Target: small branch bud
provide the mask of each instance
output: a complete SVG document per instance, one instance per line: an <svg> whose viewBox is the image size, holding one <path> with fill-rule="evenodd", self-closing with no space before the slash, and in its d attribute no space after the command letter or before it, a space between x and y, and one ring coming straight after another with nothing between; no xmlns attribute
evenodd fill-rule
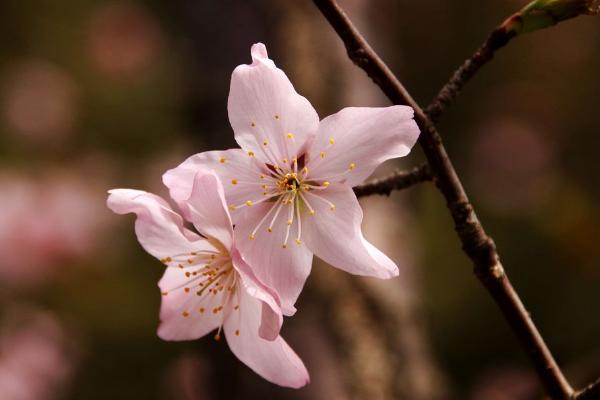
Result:
<svg viewBox="0 0 600 400"><path fill-rule="evenodd" d="M597 15L600 11L600 0L534 0L517 13L508 18L501 26L505 31L517 34L530 32L546 28L554 25L562 21L576 17L580 15Z"/></svg>

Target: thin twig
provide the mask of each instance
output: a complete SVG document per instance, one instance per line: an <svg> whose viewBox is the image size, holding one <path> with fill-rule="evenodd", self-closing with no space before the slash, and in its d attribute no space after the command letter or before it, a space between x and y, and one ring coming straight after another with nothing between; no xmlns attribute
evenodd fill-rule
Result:
<svg viewBox="0 0 600 400"><path fill-rule="evenodd" d="M594 382L583 389L577 393L574 397L575 400L596 400L600 399L600 378Z"/></svg>
<svg viewBox="0 0 600 400"><path fill-rule="evenodd" d="M435 123L448 106L453 102L460 93L465 84L476 74L483 65L492 60L496 51L503 47L516 35L514 31L506 29L506 24L502 24L495 29L473 55L464 62L453 74L446 84L443 86L434 99L425 109L426 114L428 115L431 121Z"/></svg>
<svg viewBox="0 0 600 400"><path fill-rule="evenodd" d="M404 189L420 183L433 180L432 174L427 164L423 164L407 171L403 171L399 170L381 179L374 179L354 188L354 191L357 197L369 196L376 194L389 196L392 191Z"/></svg>
<svg viewBox="0 0 600 400"><path fill-rule="evenodd" d="M415 119L421 130L419 141L434 175L436 183L446 200L448 208L455 224L455 229L462 243L463 249L472 261L476 275L484 285L502 311L530 358L549 395L554 399L572 399L573 391L553 357L504 271L493 241L485 232L476 215L442 143L441 137L432 122L390 70L368 44L334 0L313 0L345 44L350 59L365 71L394 104L403 104L411 106L415 111Z"/></svg>

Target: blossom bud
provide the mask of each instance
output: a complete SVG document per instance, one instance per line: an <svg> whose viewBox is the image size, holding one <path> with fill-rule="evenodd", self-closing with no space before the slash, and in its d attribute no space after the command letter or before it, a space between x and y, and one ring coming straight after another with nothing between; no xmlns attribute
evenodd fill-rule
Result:
<svg viewBox="0 0 600 400"><path fill-rule="evenodd" d="M514 34L527 33L552 26L562 21L581 15L597 15L600 11L600 0L534 0L517 13L508 18L502 25L503 30Z"/></svg>

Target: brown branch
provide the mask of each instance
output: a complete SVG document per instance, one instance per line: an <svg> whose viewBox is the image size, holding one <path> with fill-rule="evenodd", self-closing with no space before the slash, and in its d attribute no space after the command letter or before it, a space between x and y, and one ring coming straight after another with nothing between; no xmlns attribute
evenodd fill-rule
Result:
<svg viewBox="0 0 600 400"><path fill-rule="evenodd" d="M575 400L596 400L600 399L600 378L594 382L583 389L577 393L574 397Z"/></svg>
<svg viewBox="0 0 600 400"><path fill-rule="evenodd" d="M436 122L444 111L457 97L466 83L477 73L482 66L491 61L497 51L503 47L513 38L520 34L547 28L556 25L562 21L582 15L596 15L600 13L600 5L594 5L598 0L583 0L557 1L553 3L534 0L528 4L524 8L507 18L503 23L496 27L477 51L458 68L432 101L424 110L432 122Z"/></svg>
<svg viewBox="0 0 600 400"><path fill-rule="evenodd" d="M372 180L354 188L354 191L357 197L369 196L376 194L389 196L392 191L404 189L420 183L433 180L433 177L427 164L423 164L407 171L402 171L398 170L384 178Z"/></svg>
<svg viewBox="0 0 600 400"><path fill-rule="evenodd" d="M495 29L473 55L462 64L453 74L447 83L443 86L434 99L424 110L432 122L437 122L441 115L460 93L465 84L477 73L482 66L491 61L494 56L495 52L505 46L512 38L516 36L515 32L506 28L506 22Z"/></svg>
<svg viewBox="0 0 600 400"><path fill-rule="evenodd" d="M462 248L473 262L475 273L493 298L528 354L549 395L554 399L571 399L573 391L553 357L516 292L513 288L501 264L493 240L487 235L479 221L442 143L441 137L432 122L390 70L368 44L334 0L312 0L323 14L343 41L350 59L365 71L368 75L382 90L394 104L404 104L415 108L415 119L421 130L419 141L435 178L436 185L445 197L448 208L455 224L455 229L462 243Z"/></svg>

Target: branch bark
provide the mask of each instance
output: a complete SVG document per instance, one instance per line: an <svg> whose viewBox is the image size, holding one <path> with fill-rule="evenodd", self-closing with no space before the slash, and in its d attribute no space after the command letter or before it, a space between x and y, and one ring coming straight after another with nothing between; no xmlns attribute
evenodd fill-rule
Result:
<svg viewBox="0 0 600 400"><path fill-rule="evenodd" d="M424 164L407 171L396 171L384 178L372 180L364 184L354 187L354 191L357 197L362 197L376 194L389 196L392 191L404 189L420 183L433 180L433 176L428 165Z"/></svg>
<svg viewBox="0 0 600 400"><path fill-rule="evenodd" d="M583 389L577 393L574 397L575 400L596 400L600 399L600 378L594 382Z"/></svg>
<svg viewBox="0 0 600 400"><path fill-rule="evenodd" d="M495 52L505 46L517 34L512 30L507 29L507 24L503 23L494 30L472 56L465 61L453 74L447 83L443 86L430 104L426 107L425 112L431 121L435 123L446 109L456 98L460 93L465 84L478 72L480 68L490 61L494 56Z"/></svg>
<svg viewBox="0 0 600 400"><path fill-rule="evenodd" d="M343 41L350 59L365 71L394 104L410 105L415 111L415 119L421 130L419 141L435 178L436 185L444 196L464 251L473 262L475 274L486 288L502 312L530 358L548 394L554 399L572 399L573 391L553 357L523 304L511 284L502 266L494 242L485 232L465 192L461 182L443 145L441 137L432 122L386 65L373 50L334 0L312 0Z"/></svg>

